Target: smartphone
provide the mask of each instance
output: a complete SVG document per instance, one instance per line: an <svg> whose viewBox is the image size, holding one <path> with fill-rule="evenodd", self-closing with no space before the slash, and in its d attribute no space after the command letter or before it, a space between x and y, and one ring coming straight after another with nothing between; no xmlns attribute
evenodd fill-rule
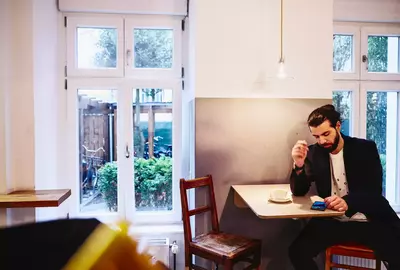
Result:
<svg viewBox="0 0 400 270"><path fill-rule="evenodd" d="M312 211L313 210L325 211L326 207L326 206L325 202L317 201L313 203L311 207Z"/></svg>

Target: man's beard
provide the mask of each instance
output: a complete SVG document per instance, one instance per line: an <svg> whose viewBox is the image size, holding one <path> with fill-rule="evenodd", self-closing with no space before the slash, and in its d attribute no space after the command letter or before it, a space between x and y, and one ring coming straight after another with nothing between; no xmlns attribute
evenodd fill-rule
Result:
<svg viewBox="0 0 400 270"><path fill-rule="evenodd" d="M317 144L321 147L321 148L330 153L331 153L336 150L339 144L340 138L339 132L335 131L336 133L335 139L333 144L329 147L324 147L324 145Z"/></svg>

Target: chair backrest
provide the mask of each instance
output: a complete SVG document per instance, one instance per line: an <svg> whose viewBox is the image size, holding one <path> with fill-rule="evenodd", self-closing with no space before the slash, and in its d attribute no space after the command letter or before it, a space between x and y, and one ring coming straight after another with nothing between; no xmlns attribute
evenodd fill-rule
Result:
<svg viewBox="0 0 400 270"><path fill-rule="evenodd" d="M211 223L213 232L219 232L219 227L218 218L215 200L215 196L213 186L212 175L207 175L207 176L190 180L180 179L180 190L182 209L182 217L184 229L185 238L185 242L191 242L192 240L190 217L195 215L204 213L211 212ZM202 206L189 210L188 200L187 195L187 189L200 188L201 187L208 187L209 205Z"/></svg>

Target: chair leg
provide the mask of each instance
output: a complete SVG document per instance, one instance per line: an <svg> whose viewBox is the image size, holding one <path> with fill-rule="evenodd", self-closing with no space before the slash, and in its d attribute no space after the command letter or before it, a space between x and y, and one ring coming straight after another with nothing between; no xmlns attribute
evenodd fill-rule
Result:
<svg viewBox="0 0 400 270"><path fill-rule="evenodd" d="M192 264L193 264L192 257L193 257L191 253L189 252L188 252L185 257L185 266L189 268L189 270L191 270Z"/></svg>
<svg viewBox="0 0 400 270"><path fill-rule="evenodd" d="M259 270L261 266L261 248L260 248L256 250L254 254L253 261L253 262L256 267L255 269Z"/></svg>
<svg viewBox="0 0 400 270"><path fill-rule="evenodd" d="M377 259L376 260L376 270L381 270L381 264L382 264L381 260Z"/></svg>
<svg viewBox="0 0 400 270"><path fill-rule="evenodd" d="M325 270L331 270L331 264L332 256L330 248L329 247L326 251L325 266Z"/></svg>
<svg viewBox="0 0 400 270"><path fill-rule="evenodd" d="M224 267L223 269L226 270L233 270L233 262L230 260L225 260Z"/></svg>

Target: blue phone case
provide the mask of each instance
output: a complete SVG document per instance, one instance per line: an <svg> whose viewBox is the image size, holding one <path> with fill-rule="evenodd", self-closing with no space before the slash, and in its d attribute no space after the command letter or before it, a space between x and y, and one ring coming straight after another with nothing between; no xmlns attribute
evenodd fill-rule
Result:
<svg viewBox="0 0 400 270"><path fill-rule="evenodd" d="M324 202L317 201L313 203L311 207L312 211L313 210L325 211L326 207L326 206L325 202Z"/></svg>

